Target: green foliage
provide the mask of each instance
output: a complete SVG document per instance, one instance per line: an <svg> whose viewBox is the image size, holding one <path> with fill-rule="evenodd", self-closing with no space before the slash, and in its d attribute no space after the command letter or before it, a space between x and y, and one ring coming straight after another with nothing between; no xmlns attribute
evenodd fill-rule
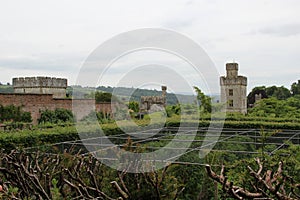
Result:
<svg viewBox="0 0 300 200"><path fill-rule="evenodd" d="M139 103L136 101L130 101L128 105L128 109L130 109L134 112L136 113L139 112Z"/></svg>
<svg viewBox="0 0 300 200"><path fill-rule="evenodd" d="M211 99L210 97L205 95L198 87L194 86L194 88L197 94L197 100L199 101L200 107L200 112L207 113L211 113L212 110Z"/></svg>
<svg viewBox="0 0 300 200"><path fill-rule="evenodd" d="M78 140L79 138L78 133L75 127L71 126L64 126L66 127L52 125L52 128L47 128L35 127L30 130L29 129L21 130L16 130L9 132L0 132L0 148L6 150L4 151L9 152L14 149L21 148L32 147L40 145L55 143L66 141Z"/></svg>
<svg viewBox="0 0 300 200"><path fill-rule="evenodd" d="M275 98L279 100L285 100L291 97L292 95L289 89L288 89L283 86L280 87L274 86L267 87L263 86L258 86L254 88L253 88L251 92L248 94L247 99L248 106L251 105L253 105L255 102L255 96L256 94L260 94L262 98L262 99L267 98Z"/></svg>
<svg viewBox="0 0 300 200"><path fill-rule="evenodd" d="M300 99L298 99L294 97L289 98L286 100L279 100L273 97L274 98L263 99L257 102L253 108L249 109L249 116L271 117L283 117L296 118L300 117L300 109L299 111L300 105Z"/></svg>
<svg viewBox="0 0 300 200"><path fill-rule="evenodd" d="M14 91L13 87L10 85L0 85L0 93L13 93Z"/></svg>
<svg viewBox="0 0 300 200"><path fill-rule="evenodd" d="M274 97L280 100L283 100L288 98L292 96L291 95L290 90L286 88L283 86L279 87L275 86L270 86L272 87L267 87L266 89L266 93L268 97Z"/></svg>
<svg viewBox="0 0 300 200"><path fill-rule="evenodd" d="M53 200L58 200L62 199L62 196L59 190L58 185L58 180L55 179L55 178L53 179L52 180L51 195Z"/></svg>
<svg viewBox="0 0 300 200"><path fill-rule="evenodd" d="M101 103L105 102L108 103L112 102L116 102L118 101L117 97L112 95L113 94L109 92L105 92L95 91L97 92L92 92L89 94L85 94L85 98L95 98L96 103Z"/></svg>
<svg viewBox="0 0 300 200"><path fill-rule="evenodd" d="M293 96L298 95L300 95L300 80L297 81L299 82L294 82L291 86L291 91Z"/></svg>
<svg viewBox="0 0 300 200"><path fill-rule="evenodd" d="M178 105L172 105L166 106L166 109L167 117L172 117L174 115L180 115L181 111L181 107L180 104L176 104Z"/></svg>
<svg viewBox="0 0 300 200"><path fill-rule="evenodd" d="M118 174L114 171L103 165L96 171L99 188L116 199L118 195L110 185L110 181L117 181L121 186L120 176L122 176L125 184L130 192L130 199L158 199L159 195L164 199L174 199L176 193L185 188L179 195L177 199L195 199L199 197L203 199L214 199L214 183L207 176L203 166L199 165L174 164L165 169L160 170L154 173L132 174ZM219 165L224 164L228 166L226 175L235 184L239 183L246 188L251 188L250 182L254 180L249 174L248 165L255 169L256 166L250 155L246 158L234 153L222 152L212 152L206 157L204 161L200 159L197 150L183 155L178 161L203 164L208 163L212 165ZM62 127L54 126L53 128L41 130L37 129L30 131L20 131L8 134L0 133L0 140L1 148L5 148L10 147L9 151L20 146L25 147L78 139L78 135L75 127ZM267 167L274 168L278 162L279 159L283 159L288 174L294 177L299 183L300 171L300 151L299 146L290 146L289 149L284 149L272 156L266 155L265 162ZM279 122L262 121L263 118L247 117L241 118L236 114L231 114L225 123L225 127L250 128L263 126L276 127L283 126L287 127L289 123L285 123L284 119L276 118ZM251 144L252 140L246 136L235 137L235 141L243 141L249 143L239 144L235 144L225 143L216 144L216 148L245 151L255 151L255 147ZM55 169L72 169L79 165L79 161L71 155L60 155L63 159ZM106 135L116 135L123 132L113 123L101 125ZM51 190L52 198L60 199L60 191L57 189L62 185L54 181L59 179L59 171L52 180ZM81 180L88 185L92 184L91 180L87 171L82 170L80 173ZM168 118L167 125L173 125L178 127L180 122L177 115L173 118ZM201 119L199 127L204 127L209 125L210 121ZM86 132L88 133L97 132L93 128L88 126ZM219 200L222 196L225 198L220 186L219 189ZM159 147L166 145L157 141L156 146ZM291 123L290 126L296 126L300 127L299 123ZM264 136L268 137L270 132L263 132ZM88 166L88 162L83 161L83 167ZM69 196L74 195L74 190L70 190ZM136 126L131 129L136 131ZM216 120L211 123L219 123ZM197 136L201 140L201 135ZM282 156L283 154L288 156Z"/></svg>
<svg viewBox="0 0 300 200"><path fill-rule="evenodd" d="M92 111L92 112L81 120L82 121L93 121L95 119L95 115L99 123L103 124L110 123L114 122L114 120L111 116L110 113L98 112Z"/></svg>
<svg viewBox="0 0 300 200"><path fill-rule="evenodd" d="M32 121L31 114L28 112L26 112L22 111L21 107L17 107L13 105L4 106L0 105L0 122L10 121L17 122L30 122Z"/></svg>
<svg viewBox="0 0 300 200"><path fill-rule="evenodd" d="M283 163L283 174L284 179L287 183L284 188L286 194L290 194L290 197L293 197L292 192L291 194L292 189L291 185L287 182L294 183L300 183L300 146L298 145L289 144L289 148L284 148L277 151L271 155L267 154L263 154L260 158L263 167L262 170L261 175L265 174L269 169L272 174L277 172L278 168L278 164L281 160ZM227 163L226 176L232 181L234 185L238 185L252 192L256 192L253 186L258 185L262 187L261 183L254 179L254 178L250 173L248 167L249 166L256 171L258 171L258 166L254 158L248 158L244 159L235 160L231 163ZM264 191L272 198L277 199L277 198L265 189Z"/></svg>
<svg viewBox="0 0 300 200"><path fill-rule="evenodd" d="M144 89L135 88L117 87L108 87L100 86L96 89L103 91L112 93L113 91L117 91L117 94L123 97L128 97L129 94L131 94L130 97L131 100L129 101L135 101L140 102L141 95L142 96L159 96L163 95L161 91ZM169 93L167 93L166 96L167 104L170 105L176 105L178 102L178 100L175 94ZM186 95L187 99L191 97Z"/></svg>
<svg viewBox="0 0 300 200"><path fill-rule="evenodd" d="M72 112L72 111L65 109L61 108L57 108L53 111L51 110L47 110L41 111L41 115L39 119L38 120L39 123L53 123L55 124L65 122L73 122L74 120L74 116Z"/></svg>
<svg viewBox="0 0 300 200"><path fill-rule="evenodd" d="M254 88L253 88L251 92L249 93L247 97L247 103L249 108L250 104L252 106L255 102L256 101L255 96L256 95L260 94L262 99L267 98L268 98L268 97L265 90L266 90L266 87L264 86L258 86Z"/></svg>

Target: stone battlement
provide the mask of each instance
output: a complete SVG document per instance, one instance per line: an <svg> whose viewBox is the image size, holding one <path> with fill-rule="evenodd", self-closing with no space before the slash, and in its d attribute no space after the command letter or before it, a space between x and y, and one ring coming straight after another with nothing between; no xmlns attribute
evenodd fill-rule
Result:
<svg viewBox="0 0 300 200"><path fill-rule="evenodd" d="M221 87L223 85L242 85L247 86L247 77L242 76L238 76L235 78L230 78L222 76L220 78L220 83Z"/></svg>
<svg viewBox="0 0 300 200"><path fill-rule="evenodd" d="M17 78L13 78L13 87L16 88L42 88L62 88L66 89L67 87L67 79L50 77L21 77Z"/></svg>
<svg viewBox="0 0 300 200"><path fill-rule="evenodd" d="M58 78L46 77L24 77L26 78L20 77L22 78L13 78L13 83L14 93L18 93L25 94L23 93L34 94L52 94L54 99L55 98L66 98L67 79Z"/></svg>

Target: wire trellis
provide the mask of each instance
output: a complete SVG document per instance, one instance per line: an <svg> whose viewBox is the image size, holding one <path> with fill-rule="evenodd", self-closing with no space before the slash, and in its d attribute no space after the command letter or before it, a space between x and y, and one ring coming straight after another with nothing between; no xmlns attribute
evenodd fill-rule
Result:
<svg viewBox="0 0 300 200"><path fill-rule="evenodd" d="M204 138L208 132L208 128L200 128L196 129L188 127L181 128L175 127L167 127L160 129L152 129L144 131L132 132L128 134L124 133L116 135L108 135L83 139L81 140L69 141L35 147L27 148L26 152L41 151L51 154L57 154L67 151L76 153L80 150L82 156L96 153L101 149L102 151L106 149L118 148L123 149L128 146L128 142L130 139L130 147L133 151L142 147L144 152L152 152L164 148L165 151L178 151L184 150L184 152L164 160L156 160L156 162L169 162L172 160L177 159L171 163L190 165L204 165L206 163L190 161L181 161L179 158L190 153L198 153L210 146L213 146L210 152L229 153L241 157L254 155L260 153L260 149L264 147L266 153L270 155L274 154L279 150L288 147L290 143L300 145L300 130L282 130L278 131L274 130L264 130L265 133L270 133L269 136L263 136L260 129L234 129L224 128L221 131L221 135L213 134L214 129L210 130L209 138ZM189 142L192 144L187 148L181 147L179 143ZM170 147L166 146L170 142L177 144ZM95 151L91 151L89 147L95 147ZM100 159L112 159L103 157ZM220 131L220 130L216 128L216 132ZM112 143L107 143L104 141L109 141ZM205 141L205 145L203 145L204 139Z"/></svg>

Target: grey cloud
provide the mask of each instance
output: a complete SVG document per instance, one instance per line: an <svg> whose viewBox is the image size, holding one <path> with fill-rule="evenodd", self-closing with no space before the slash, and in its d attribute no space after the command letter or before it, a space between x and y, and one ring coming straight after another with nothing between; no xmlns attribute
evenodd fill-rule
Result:
<svg viewBox="0 0 300 200"><path fill-rule="evenodd" d="M281 37L292 36L300 34L300 24L284 24L286 25L281 25L277 26L267 27L260 29L257 31L256 32L258 33L270 35L281 36Z"/></svg>
<svg viewBox="0 0 300 200"><path fill-rule="evenodd" d="M52 71L70 71L70 72L74 71L74 67L79 66L84 57L82 56L69 56L47 55L49 56L33 57L29 56L13 57L0 57L0 65L2 68L13 69L27 70Z"/></svg>
<svg viewBox="0 0 300 200"><path fill-rule="evenodd" d="M163 27L171 28L176 30L179 29L185 28L193 25L193 24L195 20L196 19L187 19L183 20L183 19L178 18L175 20L168 21L164 23L163 22Z"/></svg>

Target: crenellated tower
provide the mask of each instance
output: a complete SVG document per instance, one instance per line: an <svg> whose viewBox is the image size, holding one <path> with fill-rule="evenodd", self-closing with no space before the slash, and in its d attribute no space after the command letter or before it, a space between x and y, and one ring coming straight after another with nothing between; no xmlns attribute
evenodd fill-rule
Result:
<svg viewBox="0 0 300 200"><path fill-rule="evenodd" d="M226 112L239 112L245 114L247 113L247 77L238 75L238 63L227 63L226 66L226 77L221 75L220 79L221 93L221 102L226 104L225 105Z"/></svg>

